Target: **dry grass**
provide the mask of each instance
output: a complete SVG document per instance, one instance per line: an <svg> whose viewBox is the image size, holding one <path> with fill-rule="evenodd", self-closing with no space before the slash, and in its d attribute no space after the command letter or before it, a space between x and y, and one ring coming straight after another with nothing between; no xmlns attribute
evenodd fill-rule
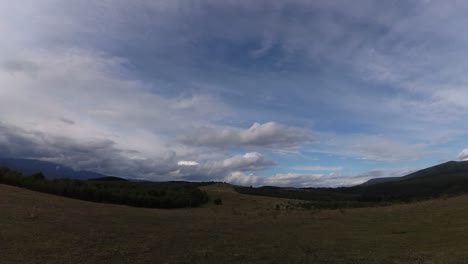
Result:
<svg viewBox="0 0 468 264"><path fill-rule="evenodd" d="M218 184L204 187L214 199L218 197L224 201L222 206L208 205L203 208L169 210L133 208L124 206L92 203L43 194L0 184L0 263L194 263L444 263L468 263L468 196L391 207L339 210L312 211L291 209L285 210L288 200L236 194L229 185ZM276 204L280 204L281 210L276 210Z"/></svg>

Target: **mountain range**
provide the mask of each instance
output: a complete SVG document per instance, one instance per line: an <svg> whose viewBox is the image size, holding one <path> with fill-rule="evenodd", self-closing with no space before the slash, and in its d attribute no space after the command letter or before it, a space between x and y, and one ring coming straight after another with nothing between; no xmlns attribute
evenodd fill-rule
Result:
<svg viewBox="0 0 468 264"><path fill-rule="evenodd" d="M12 170L18 171L26 175L31 175L38 172L42 172L46 177L51 179L66 178L85 180L98 178L102 178L108 176L99 173L87 171L78 171L68 167L54 163L50 162L32 159L1 158L0 159L0 167L7 167Z"/></svg>
<svg viewBox="0 0 468 264"><path fill-rule="evenodd" d="M402 177L373 178L358 186L344 188L350 191L369 194L384 195L424 196L432 196L446 193L450 194L468 192L468 161L451 161L418 171ZM66 178L85 180L100 178L105 178L110 176L94 172L88 171L75 170L69 167L50 162L32 159L0 158L0 167L7 167L13 170L18 171L26 175L31 175L38 172L42 172L49 179Z"/></svg>

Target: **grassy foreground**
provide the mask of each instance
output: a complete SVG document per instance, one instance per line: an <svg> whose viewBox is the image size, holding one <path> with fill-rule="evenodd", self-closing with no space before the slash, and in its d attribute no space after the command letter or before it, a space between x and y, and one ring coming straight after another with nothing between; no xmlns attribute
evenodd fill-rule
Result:
<svg viewBox="0 0 468 264"><path fill-rule="evenodd" d="M231 186L217 184L203 187L213 198L222 198L222 206L209 205L199 208L170 210L137 208L81 201L35 192L11 186L0 185L0 263L205 263L468 263L468 196L387 207L339 210L305 210L286 208L290 201L283 199L245 195L234 192Z"/></svg>

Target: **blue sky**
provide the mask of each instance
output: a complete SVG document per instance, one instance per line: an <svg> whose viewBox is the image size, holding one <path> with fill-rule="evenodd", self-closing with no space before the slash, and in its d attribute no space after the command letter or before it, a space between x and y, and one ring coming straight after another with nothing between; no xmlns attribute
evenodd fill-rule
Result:
<svg viewBox="0 0 468 264"><path fill-rule="evenodd" d="M339 186L356 184L374 177L398 176L448 160L463 160L468 158L465 117L468 112L468 59L468 38L463 32L468 23L468 5L462 1L441 1L419 0L386 2L366 0L352 1L316 1L294 0L277 2L232 0L164 1L87 1L24 0L13 3L0 0L0 33L5 40L0 45L0 150L7 156L48 160L73 167L121 176L154 180L217 180L246 185Z"/></svg>

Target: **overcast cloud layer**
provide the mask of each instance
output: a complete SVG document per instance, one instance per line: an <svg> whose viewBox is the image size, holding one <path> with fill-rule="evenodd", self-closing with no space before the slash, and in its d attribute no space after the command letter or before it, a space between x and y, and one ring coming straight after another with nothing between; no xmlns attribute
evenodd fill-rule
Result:
<svg viewBox="0 0 468 264"><path fill-rule="evenodd" d="M463 1L434 1L420 0L384 2L375 0L343 1L318 1L290 0L281 2L236 0L152 1L30 0L0 1L0 56L0 154L10 157L42 159L82 169L132 178L155 180L221 180L243 185L319 186L339 186L357 184L373 177L397 176L447 160L466 160L468 144L466 137L468 108L468 37L463 33L468 23L468 4Z"/></svg>

